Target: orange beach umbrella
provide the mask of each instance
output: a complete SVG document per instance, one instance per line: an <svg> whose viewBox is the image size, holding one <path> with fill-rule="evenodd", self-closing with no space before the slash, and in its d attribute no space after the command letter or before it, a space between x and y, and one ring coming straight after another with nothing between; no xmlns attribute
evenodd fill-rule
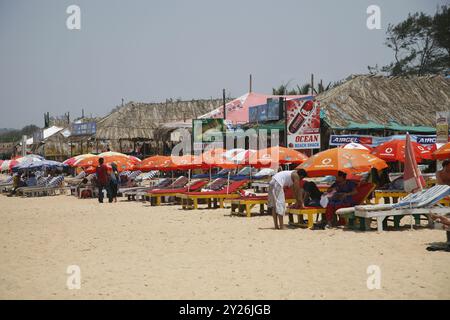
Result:
<svg viewBox="0 0 450 320"><path fill-rule="evenodd" d="M318 153L314 155L297 167L297 169L302 169L306 170L309 176L313 177L329 175L336 175L338 171L342 171L351 174L361 173L370 171L371 168L375 168L378 170L388 167L385 161L373 155L369 154L363 150L353 149L333 148Z"/></svg>
<svg viewBox="0 0 450 320"><path fill-rule="evenodd" d="M449 159L450 157L450 142L448 142L433 152L433 158L435 159L442 160Z"/></svg>
<svg viewBox="0 0 450 320"><path fill-rule="evenodd" d="M405 140L395 139L383 143L376 147L372 152L373 155L388 162L397 162L395 161L405 162L405 147L406 145ZM418 163L424 159L431 159L432 157L431 151L427 148L416 142L411 142L416 160Z"/></svg>

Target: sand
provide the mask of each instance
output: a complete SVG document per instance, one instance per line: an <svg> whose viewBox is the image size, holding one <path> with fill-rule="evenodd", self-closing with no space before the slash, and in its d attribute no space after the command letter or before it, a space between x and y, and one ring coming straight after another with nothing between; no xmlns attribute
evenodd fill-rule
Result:
<svg viewBox="0 0 450 320"><path fill-rule="evenodd" d="M10 198L0 195L0 298L5 299L380 299L450 299L450 253L425 251L427 244L446 239L443 231L426 229L378 232L358 232L339 229L319 231L301 229L273 230L271 216L250 217L229 217L229 209L182 211L179 206L152 207L145 203L120 201L114 204L98 204L95 199L79 200L71 196L60 196L37 198ZM68 265L78 265L81 271L81 289L67 289ZM367 289L367 268L371 265L379 266L381 273L380 289Z"/></svg>

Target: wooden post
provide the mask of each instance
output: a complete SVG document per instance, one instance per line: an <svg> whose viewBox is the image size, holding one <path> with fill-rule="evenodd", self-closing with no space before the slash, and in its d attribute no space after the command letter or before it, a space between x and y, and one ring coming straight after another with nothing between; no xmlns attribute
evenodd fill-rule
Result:
<svg viewBox="0 0 450 320"><path fill-rule="evenodd" d="M250 74L249 77L249 93L253 92L252 91L252 74Z"/></svg>
<svg viewBox="0 0 450 320"><path fill-rule="evenodd" d="M284 147L288 148L287 135L288 135L287 126L288 117L287 116L287 107L286 98L282 98L283 104L282 102L282 106L284 114L284 120L285 118L284 125ZM272 141L271 142L272 144Z"/></svg>
<svg viewBox="0 0 450 320"><path fill-rule="evenodd" d="M311 74L311 95L314 95L314 76L315 75Z"/></svg>
<svg viewBox="0 0 450 320"><path fill-rule="evenodd" d="M223 119L226 120L226 93L224 88L223 91Z"/></svg>

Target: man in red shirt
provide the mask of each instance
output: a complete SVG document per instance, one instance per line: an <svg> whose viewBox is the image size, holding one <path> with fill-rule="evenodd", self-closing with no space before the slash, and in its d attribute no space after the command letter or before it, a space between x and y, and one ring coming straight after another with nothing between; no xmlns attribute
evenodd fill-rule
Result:
<svg viewBox="0 0 450 320"><path fill-rule="evenodd" d="M99 162L99 164L96 169L97 180L98 190L98 201L103 204L103 189L107 190L107 194L109 202L110 203L113 201L112 196L109 185L109 176L107 171L107 167L104 163L104 159L100 157Z"/></svg>

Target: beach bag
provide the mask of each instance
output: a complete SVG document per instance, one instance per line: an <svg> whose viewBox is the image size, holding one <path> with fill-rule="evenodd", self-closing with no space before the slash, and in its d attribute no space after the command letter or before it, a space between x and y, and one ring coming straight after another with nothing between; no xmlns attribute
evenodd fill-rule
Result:
<svg viewBox="0 0 450 320"><path fill-rule="evenodd" d="M329 202L329 199L333 197L335 193L334 190L333 192L325 193L323 193L320 199L320 203L321 207L326 208Z"/></svg>
<svg viewBox="0 0 450 320"><path fill-rule="evenodd" d="M321 207L326 208L328 204L329 200L329 199L324 193L321 197L320 202Z"/></svg>
<svg viewBox="0 0 450 320"><path fill-rule="evenodd" d="M80 197L80 198L84 199L87 198L91 198L92 196L92 191L90 190L82 190Z"/></svg>

